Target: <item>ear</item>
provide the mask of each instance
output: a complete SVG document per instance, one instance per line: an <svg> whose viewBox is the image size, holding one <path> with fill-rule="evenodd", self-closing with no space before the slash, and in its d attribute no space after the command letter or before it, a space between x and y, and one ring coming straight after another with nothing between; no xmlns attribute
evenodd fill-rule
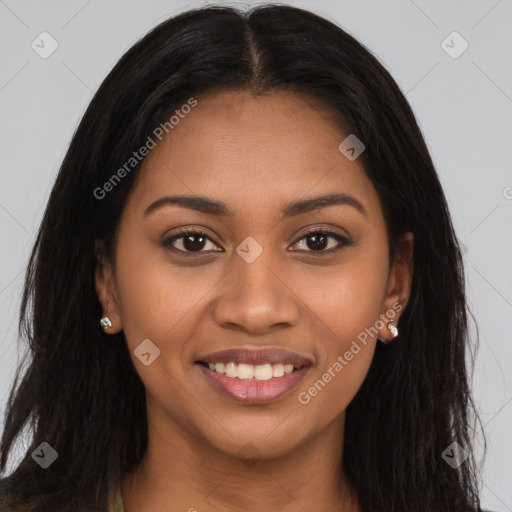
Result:
<svg viewBox="0 0 512 512"><path fill-rule="evenodd" d="M408 232L401 238L389 276L386 297L384 301L381 316L384 320L384 324L383 328L379 330L378 338L387 341L393 340L393 336L387 326L388 321L392 321L395 326L398 327L399 319L409 300L411 291L413 271L413 261L414 237L413 233Z"/></svg>
<svg viewBox="0 0 512 512"><path fill-rule="evenodd" d="M96 252L95 288L99 300L102 306L103 312L102 316L109 316L113 326L105 331L108 334L115 334L121 331L122 327L119 304L115 282L113 267L111 263L107 261L104 255L103 245L97 241L96 244Z"/></svg>

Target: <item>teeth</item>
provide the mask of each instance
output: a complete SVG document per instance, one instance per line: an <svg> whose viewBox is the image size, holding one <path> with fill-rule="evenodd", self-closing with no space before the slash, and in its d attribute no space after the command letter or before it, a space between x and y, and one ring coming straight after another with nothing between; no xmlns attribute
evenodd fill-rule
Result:
<svg viewBox="0 0 512 512"><path fill-rule="evenodd" d="M237 367L236 363L232 362L230 362L226 364L225 371L226 376L233 378L237 377Z"/></svg>
<svg viewBox="0 0 512 512"><path fill-rule="evenodd" d="M237 373L237 377L240 379L252 379L254 376L254 369L253 365L243 364L239 364L238 366Z"/></svg>
<svg viewBox="0 0 512 512"><path fill-rule="evenodd" d="M235 378L242 380L251 380L253 379L261 381L268 380L275 378L281 377L294 371L294 367L293 364L273 364L254 365L232 362L225 363L208 363L209 369L218 373L224 374L228 377Z"/></svg>
<svg viewBox="0 0 512 512"><path fill-rule="evenodd" d="M277 364L272 366L272 376L275 377L280 377L284 375L285 374L284 369L284 365L282 364Z"/></svg>
<svg viewBox="0 0 512 512"><path fill-rule="evenodd" d="M260 365L254 366L254 371L253 369L254 377L257 380L270 380L273 376L272 365L268 364L263 364L265 365ZM293 367L292 365L292 369L293 371Z"/></svg>

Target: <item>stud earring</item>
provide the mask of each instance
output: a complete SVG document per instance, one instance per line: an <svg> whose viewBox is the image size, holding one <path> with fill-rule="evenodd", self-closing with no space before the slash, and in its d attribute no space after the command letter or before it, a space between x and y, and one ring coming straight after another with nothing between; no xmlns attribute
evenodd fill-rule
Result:
<svg viewBox="0 0 512 512"><path fill-rule="evenodd" d="M398 330L396 326L394 325L392 321L388 322L387 326L389 330L392 334L395 339L398 335Z"/></svg>
<svg viewBox="0 0 512 512"><path fill-rule="evenodd" d="M100 323L101 327L106 331L108 328L112 327L112 323L109 317L107 316L101 318Z"/></svg>
<svg viewBox="0 0 512 512"><path fill-rule="evenodd" d="M389 321L387 325L388 329L391 333L393 336L393 338L396 338L398 335L398 330L396 326L394 325L392 321ZM391 343L391 341L387 341L379 338L379 339L383 344L387 345Z"/></svg>

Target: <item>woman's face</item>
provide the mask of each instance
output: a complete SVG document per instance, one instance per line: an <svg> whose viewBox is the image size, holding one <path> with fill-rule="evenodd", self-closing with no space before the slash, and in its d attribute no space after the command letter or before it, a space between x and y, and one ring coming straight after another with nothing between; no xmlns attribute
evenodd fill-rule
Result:
<svg viewBox="0 0 512 512"><path fill-rule="evenodd" d="M97 290L105 312L112 320L111 334L123 329L133 363L147 390L148 423L173 436L178 434L235 456L249 446L262 457L282 455L318 436L330 426L343 427L344 411L366 377L378 338L393 339L381 314L397 320L408 299L411 269L405 262L390 267L386 227L377 192L363 171L359 159L349 160L337 147L347 137L322 109L317 109L290 93L275 93L259 98L244 92L210 94L196 98L198 102L149 153L128 200L120 222L114 275L109 265L97 267ZM201 196L202 200L177 203L161 198ZM338 201L310 201L317 197L339 195ZM185 228L201 233L196 235L179 234Z"/></svg>

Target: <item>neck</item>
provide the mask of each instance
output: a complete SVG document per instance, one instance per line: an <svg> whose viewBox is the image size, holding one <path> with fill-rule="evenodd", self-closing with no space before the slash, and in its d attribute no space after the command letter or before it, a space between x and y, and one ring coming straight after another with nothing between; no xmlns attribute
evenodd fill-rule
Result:
<svg viewBox="0 0 512 512"><path fill-rule="evenodd" d="M126 512L149 510L156 512L189 511L244 511L279 510L285 512L308 510L338 510L346 512L358 512L357 498L344 478L341 464L343 443L344 415L330 424L321 434L298 447L294 451L274 458L259 457L256 448L252 458L241 458L227 454L174 424L165 423L148 421L148 425L158 424L158 428L148 428L148 448L138 468L123 477L121 492ZM251 455L251 449L247 446L247 455Z"/></svg>

